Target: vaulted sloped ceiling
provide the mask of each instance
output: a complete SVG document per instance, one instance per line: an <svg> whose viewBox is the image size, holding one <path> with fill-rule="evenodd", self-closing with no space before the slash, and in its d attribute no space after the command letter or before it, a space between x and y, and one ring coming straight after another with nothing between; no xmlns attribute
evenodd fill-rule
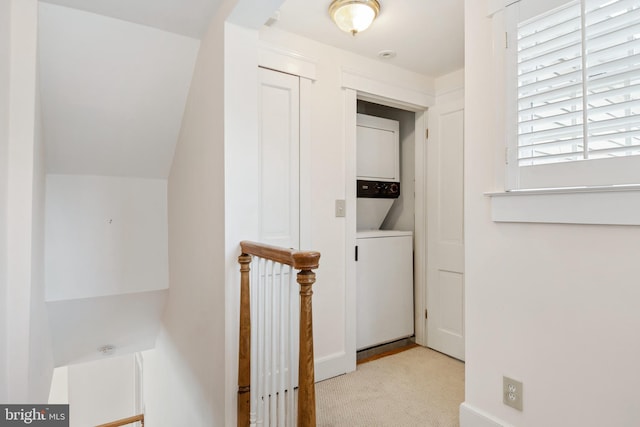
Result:
<svg viewBox="0 0 640 427"><path fill-rule="evenodd" d="M47 172L52 173L167 178L181 124L182 116L200 42L197 39L134 23L47 3L40 3L39 18L39 67L43 130L46 150Z"/></svg>
<svg viewBox="0 0 640 427"><path fill-rule="evenodd" d="M135 23L194 38L201 39L215 11L224 0L39 0L48 3L55 4Z"/></svg>

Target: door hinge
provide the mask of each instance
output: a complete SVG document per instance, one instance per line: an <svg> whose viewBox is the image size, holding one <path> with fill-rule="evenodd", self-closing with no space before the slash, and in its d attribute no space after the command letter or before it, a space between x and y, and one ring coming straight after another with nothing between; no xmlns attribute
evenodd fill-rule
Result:
<svg viewBox="0 0 640 427"><path fill-rule="evenodd" d="M425 309L425 319L428 319L428 311L429 310Z"/></svg>
<svg viewBox="0 0 640 427"><path fill-rule="evenodd" d="M357 263L358 259L358 247L356 244L355 249L355 260Z"/></svg>
<svg viewBox="0 0 640 427"><path fill-rule="evenodd" d="M504 39L505 49L508 49L509 47L509 45L508 32L505 32L504 35Z"/></svg>
<svg viewBox="0 0 640 427"><path fill-rule="evenodd" d="M425 138L428 139L429 137L429 129L427 129L429 128L425 129Z"/></svg>

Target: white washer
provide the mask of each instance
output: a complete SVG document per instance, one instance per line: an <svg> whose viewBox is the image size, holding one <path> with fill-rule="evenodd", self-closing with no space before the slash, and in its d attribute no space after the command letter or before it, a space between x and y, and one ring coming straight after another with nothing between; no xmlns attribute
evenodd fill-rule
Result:
<svg viewBox="0 0 640 427"><path fill-rule="evenodd" d="M414 335L413 274L413 233L409 231L381 230L359 231L356 236L357 244L357 318L356 348L360 350Z"/></svg>

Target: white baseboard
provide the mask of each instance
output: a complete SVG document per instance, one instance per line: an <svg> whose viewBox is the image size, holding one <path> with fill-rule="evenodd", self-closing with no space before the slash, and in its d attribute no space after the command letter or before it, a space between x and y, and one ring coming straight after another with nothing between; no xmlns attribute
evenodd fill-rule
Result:
<svg viewBox="0 0 640 427"><path fill-rule="evenodd" d="M460 427L512 427L511 425L495 418L464 402L460 406Z"/></svg>
<svg viewBox="0 0 640 427"><path fill-rule="evenodd" d="M354 360L346 360L348 357L345 352L340 352L321 357L315 360L315 381L317 382L353 371L356 366L355 353L350 359Z"/></svg>

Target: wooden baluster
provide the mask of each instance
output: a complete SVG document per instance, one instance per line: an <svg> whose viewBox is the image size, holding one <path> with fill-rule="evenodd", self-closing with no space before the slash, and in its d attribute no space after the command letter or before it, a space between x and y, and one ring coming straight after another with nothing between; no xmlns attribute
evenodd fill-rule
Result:
<svg viewBox="0 0 640 427"><path fill-rule="evenodd" d="M238 386L237 407L237 423L238 427L248 427L250 424L251 368L251 331L250 308L250 283L249 274L250 270L251 256L243 253L239 256L238 261L240 263L241 281L240 308L240 325L239 348Z"/></svg>
<svg viewBox="0 0 640 427"><path fill-rule="evenodd" d="M297 280L300 285L300 328L299 351L299 380L298 403L298 426L305 427L316 427L315 398L314 360L313 339L312 312L312 286L315 281L315 273L311 270L302 270L297 275Z"/></svg>

